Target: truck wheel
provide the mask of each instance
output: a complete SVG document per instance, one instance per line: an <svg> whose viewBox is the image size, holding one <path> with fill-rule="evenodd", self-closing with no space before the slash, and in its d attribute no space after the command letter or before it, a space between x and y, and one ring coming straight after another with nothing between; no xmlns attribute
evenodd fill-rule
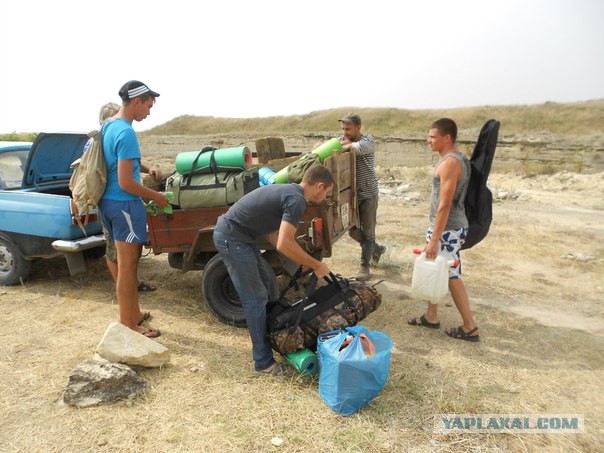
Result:
<svg viewBox="0 0 604 453"><path fill-rule="evenodd" d="M0 285L12 285L18 283L29 275L31 268L31 261L26 260L16 246L12 243L4 239L0 238Z"/></svg>
<svg viewBox="0 0 604 453"><path fill-rule="evenodd" d="M209 260L204 269L202 276L202 291L207 305L210 309L222 322L239 327L246 327L246 321L244 311L237 293L222 259L220 255L217 254ZM268 283L269 291L269 298L278 298L278 286L276 277L269 263L265 260L262 260L263 265L270 278Z"/></svg>
<svg viewBox="0 0 604 453"><path fill-rule="evenodd" d="M168 253L168 262L171 267L175 269L182 269L183 265L183 252L179 253L171 252L172 253Z"/></svg>

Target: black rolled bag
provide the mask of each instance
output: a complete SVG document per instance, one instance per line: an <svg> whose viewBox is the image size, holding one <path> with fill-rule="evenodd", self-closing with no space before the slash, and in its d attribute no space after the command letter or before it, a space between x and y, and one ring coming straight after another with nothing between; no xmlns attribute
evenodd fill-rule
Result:
<svg viewBox="0 0 604 453"><path fill-rule="evenodd" d="M374 288L361 281L347 279L341 276L330 273L329 278L325 277L326 285L317 288L317 280L313 273L306 288L304 297L294 302L287 299L285 295L288 290L296 285L296 281L303 274L299 268L290 281L289 285L282 292L278 300L269 301L267 305L267 321L268 337L274 350L282 354L288 354L302 348L316 350L317 338L320 334L355 325L374 311L380 306L382 297L380 293Z"/></svg>

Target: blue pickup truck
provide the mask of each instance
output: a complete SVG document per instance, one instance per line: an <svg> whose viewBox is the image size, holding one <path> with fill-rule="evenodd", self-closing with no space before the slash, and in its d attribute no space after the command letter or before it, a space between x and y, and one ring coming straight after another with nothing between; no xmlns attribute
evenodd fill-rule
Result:
<svg viewBox="0 0 604 453"><path fill-rule="evenodd" d="M71 163L80 157L88 136L81 133L39 133L34 142L0 142L0 285L9 285L21 282L29 275L33 261L62 255L66 258L70 273L74 275L85 270L87 257L103 256L105 241L100 224L94 215L82 229L72 213L69 182L72 172Z"/></svg>

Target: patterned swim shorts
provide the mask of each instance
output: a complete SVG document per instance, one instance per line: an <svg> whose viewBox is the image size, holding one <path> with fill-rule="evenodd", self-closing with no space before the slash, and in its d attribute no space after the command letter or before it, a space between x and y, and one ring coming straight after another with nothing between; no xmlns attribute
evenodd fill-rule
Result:
<svg viewBox="0 0 604 453"><path fill-rule="evenodd" d="M462 273L460 249L467 236L467 228L460 228L462 229L448 230L444 231L440 239L440 251L439 255L445 257L448 261L457 260L458 265L449 267L449 279L459 279ZM431 227L426 234L426 243L430 242L433 232Z"/></svg>

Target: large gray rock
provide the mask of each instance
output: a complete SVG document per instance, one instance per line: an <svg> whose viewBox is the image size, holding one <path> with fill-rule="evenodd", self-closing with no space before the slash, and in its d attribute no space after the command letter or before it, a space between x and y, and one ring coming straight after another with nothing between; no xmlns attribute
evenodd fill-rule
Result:
<svg viewBox="0 0 604 453"><path fill-rule="evenodd" d="M125 326L120 323L115 322L109 325L96 350L97 354L109 361L147 367L161 367L170 361L170 352L166 347Z"/></svg>
<svg viewBox="0 0 604 453"><path fill-rule="evenodd" d="M79 364L70 377L63 395L63 401L67 404L79 407L87 407L104 403L118 401L144 392L146 384L131 368L126 365L95 359L90 359Z"/></svg>

